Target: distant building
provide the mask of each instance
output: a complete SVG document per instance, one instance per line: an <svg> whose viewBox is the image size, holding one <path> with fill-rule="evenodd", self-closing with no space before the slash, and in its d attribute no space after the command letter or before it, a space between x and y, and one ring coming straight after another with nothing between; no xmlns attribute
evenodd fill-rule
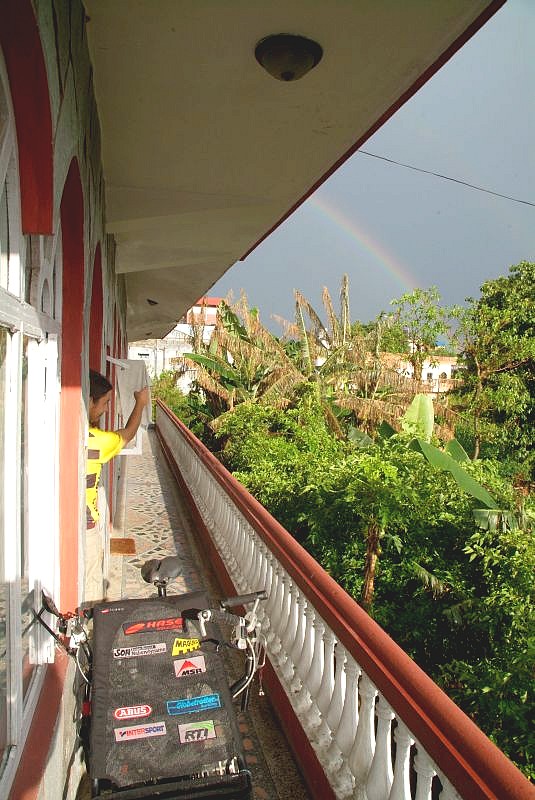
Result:
<svg viewBox="0 0 535 800"><path fill-rule="evenodd" d="M218 306L222 303L222 298L214 297L202 297L193 305L164 339L150 339L137 341L129 343L128 352L128 359L142 359L146 361L149 374L152 378L160 376L163 371L172 370L181 372L177 385L184 393L188 392L195 377L196 369L186 367L184 354L192 352L196 326L202 328L200 334L204 343L208 344L216 323Z"/></svg>
<svg viewBox="0 0 535 800"><path fill-rule="evenodd" d="M452 390L456 385L456 374L459 369L456 356L432 354L424 360L420 377L423 392L430 393L436 396ZM408 377L414 377L414 368L406 358L399 354L387 353L382 353L381 358L384 364L393 368L398 372Z"/></svg>

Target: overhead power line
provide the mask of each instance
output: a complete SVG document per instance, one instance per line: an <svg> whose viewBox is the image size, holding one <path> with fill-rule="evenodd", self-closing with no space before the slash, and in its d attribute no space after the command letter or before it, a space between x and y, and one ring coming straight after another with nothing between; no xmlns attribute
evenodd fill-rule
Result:
<svg viewBox="0 0 535 800"><path fill-rule="evenodd" d="M462 185L475 190L515 202L530 206L535 207L535 203L496 192L489 189L472 184L468 182L435 172L404 163L393 159L378 155L362 149L359 149L357 152L380 160L418 172L427 174Z"/></svg>

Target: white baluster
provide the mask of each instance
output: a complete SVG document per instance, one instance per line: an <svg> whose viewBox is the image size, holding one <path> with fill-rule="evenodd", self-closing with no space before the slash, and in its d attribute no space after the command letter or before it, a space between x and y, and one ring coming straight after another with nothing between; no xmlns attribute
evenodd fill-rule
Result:
<svg viewBox="0 0 535 800"><path fill-rule="evenodd" d="M243 588L241 591L246 592L252 591L253 589L252 577L254 569L254 545L252 533L249 525L246 522L243 526L244 530L245 547L244 548L245 552L244 559L241 565L241 569L244 575Z"/></svg>
<svg viewBox="0 0 535 800"><path fill-rule="evenodd" d="M317 702L321 717L321 723L319 729L315 735L315 740L319 747L325 747L330 741L331 733L326 719L334 689L335 677L335 666L334 651L336 639L332 631L327 627L324 636L324 669L321 687L318 695Z"/></svg>
<svg viewBox="0 0 535 800"><path fill-rule="evenodd" d="M299 607L297 602L299 594L298 588L293 580L290 581L288 622L284 630L281 641L281 658L280 663L281 667L280 672L282 676L287 683L291 681L294 673L294 664L290 655L294 642L298 624L298 615Z"/></svg>
<svg viewBox="0 0 535 800"><path fill-rule="evenodd" d="M330 703L327 711L326 718L327 725L330 732L329 744L322 745L319 749L321 753L325 753L325 758L328 762L328 748L333 740L334 731L336 730L342 713L345 690L345 672L344 668L346 652L342 644L339 641L335 646L335 681Z"/></svg>
<svg viewBox="0 0 535 800"><path fill-rule="evenodd" d="M336 649L337 658L339 653L343 653L344 659L341 665L341 674L338 670L338 663L337 666L337 675L335 681L335 693L336 693L338 677L340 680L340 688L344 687L341 698L341 707L338 719L335 725L331 725L331 729L333 733L332 740L326 754L326 760L328 768L333 774L339 769L343 761L343 751L340 745L340 731L342 727L343 718L347 719L347 711L349 699L347 680L347 672L352 666L356 666L354 661L346 652L342 647ZM347 662L351 660L351 667ZM344 708L346 713L344 718ZM343 680L341 677L342 672Z"/></svg>
<svg viewBox="0 0 535 800"><path fill-rule="evenodd" d="M432 800L432 787L433 779L436 773L433 763L418 741L416 743L417 752L414 761L414 769L417 776L416 792L415 800Z"/></svg>
<svg viewBox="0 0 535 800"><path fill-rule="evenodd" d="M370 741L366 758L358 759L358 783L366 785L367 800L383 800L388 797L393 783L393 776L391 746L391 724L394 717L394 713L382 695L379 695L379 699L375 707L375 711L378 719L377 730L375 738L375 750L373 754L373 745ZM360 792L355 792L355 800L364 800L364 794ZM369 769L369 756L371 752L373 760ZM366 761L368 764L369 772L366 780ZM370 681L370 695L374 688ZM370 733L373 740L373 727ZM368 739L367 733L364 738Z"/></svg>
<svg viewBox="0 0 535 800"><path fill-rule="evenodd" d="M260 582L263 559L263 557L259 539L254 532L250 525L249 527L252 547L253 561L250 577L250 584L252 588L252 591L256 591L261 588L263 588Z"/></svg>
<svg viewBox="0 0 535 800"><path fill-rule="evenodd" d="M303 719L306 730L310 732L312 730L319 727L321 723L321 718L317 700L320 691L324 669L324 643L323 639L325 631L325 624L321 618L316 615L314 622L314 645L312 661L306 680L311 697L311 704Z"/></svg>
<svg viewBox="0 0 535 800"><path fill-rule="evenodd" d="M270 632L271 640L268 636L268 642L270 651L274 656L280 651L281 647L280 636L280 632L286 621L287 577L280 565L277 570L277 601L273 617L272 616L273 627Z"/></svg>
<svg viewBox="0 0 535 800"><path fill-rule="evenodd" d="M269 552L268 557L269 568L268 566L268 597L265 609L265 613L263 629L268 643L271 642L274 635L274 619L278 602L277 593L279 589L278 568L278 563Z"/></svg>
<svg viewBox="0 0 535 800"><path fill-rule="evenodd" d="M358 707L358 680L360 672L360 668L351 655L347 654L345 667L346 677L346 686L343 709L338 728L335 732L333 742L330 748L331 752L338 748L335 771L331 776L331 782L340 797L349 797L353 794L354 779L349 767L348 762L354 743L357 729L359 712Z"/></svg>
<svg viewBox="0 0 535 800"><path fill-rule="evenodd" d="M313 656L314 636L314 626L315 612L313 607L308 601L305 610L305 630L303 647L299 661L296 664L296 674L291 687L293 691L300 680L300 689L296 692L293 703L297 712L303 712L307 710L311 702L310 694L306 682L306 677L309 671Z"/></svg>
<svg viewBox="0 0 535 800"><path fill-rule="evenodd" d="M410 783L410 750L413 740L406 726L398 719L394 736L396 743L396 753L394 771L394 777L389 800L411 800Z"/></svg>
<svg viewBox="0 0 535 800"><path fill-rule="evenodd" d="M304 594L300 591L297 603L298 624L290 654L294 666L299 664L304 645L306 621L305 611L307 602ZM298 691L301 685L301 681L297 667L295 667L294 675L294 679L291 684L292 691ZM297 678L298 685L294 685Z"/></svg>

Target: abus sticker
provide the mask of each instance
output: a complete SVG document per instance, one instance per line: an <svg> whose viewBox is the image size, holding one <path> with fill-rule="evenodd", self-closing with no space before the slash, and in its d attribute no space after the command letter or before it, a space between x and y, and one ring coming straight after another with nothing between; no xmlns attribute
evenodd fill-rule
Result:
<svg viewBox="0 0 535 800"><path fill-rule="evenodd" d="M168 701L166 703L168 715L176 715L201 711L205 711L221 707L220 698L219 694L213 694Z"/></svg>
<svg viewBox="0 0 535 800"><path fill-rule="evenodd" d="M205 673L206 671L205 659L203 655L193 656L189 658L174 661L175 675L179 677L197 674Z"/></svg>
<svg viewBox="0 0 535 800"><path fill-rule="evenodd" d="M175 630L183 630L183 619L180 617L176 618L152 619L123 624L123 631L125 635L129 635L147 632L158 631L156 632Z"/></svg>
<svg viewBox="0 0 535 800"><path fill-rule="evenodd" d="M166 726L165 722L160 722L149 725L141 725L123 728L118 728L114 730L115 738L117 742L129 741L137 739L166 735Z"/></svg>
<svg viewBox="0 0 535 800"><path fill-rule="evenodd" d="M215 727L213 720L205 720L205 721L178 725L179 737L181 743L188 743L201 741L216 738Z"/></svg>
<svg viewBox="0 0 535 800"><path fill-rule="evenodd" d="M172 655L175 656L183 655L196 650L200 649L201 644L199 639L195 638L175 638L172 651Z"/></svg>
<svg viewBox="0 0 535 800"><path fill-rule="evenodd" d="M126 707L121 707L114 710L114 718L118 720L141 718L149 716L152 712L152 707L147 704L141 704L141 705Z"/></svg>
<svg viewBox="0 0 535 800"><path fill-rule="evenodd" d="M152 644L129 647L115 648L113 650L113 657L117 659L124 658L128 658L153 655L167 652L167 647L165 643L159 643L157 644Z"/></svg>

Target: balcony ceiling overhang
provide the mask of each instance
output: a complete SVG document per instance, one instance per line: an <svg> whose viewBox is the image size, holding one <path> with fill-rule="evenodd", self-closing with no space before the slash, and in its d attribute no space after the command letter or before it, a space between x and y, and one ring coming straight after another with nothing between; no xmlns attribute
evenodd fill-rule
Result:
<svg viewBox="0 0 535 800"><path fill-rule="evenodd" d="M107 231L117 239L116 270L126 276L128 339L163 337L189 306L202 295L361 143L502 5L502 0L381 0L86 0L88 38L101 128L106 194ZM273 79L255 60L254 49L260 39L273 33L297 33L319 42L324 51L320 64L300 80L288 83Z"/></svg>

